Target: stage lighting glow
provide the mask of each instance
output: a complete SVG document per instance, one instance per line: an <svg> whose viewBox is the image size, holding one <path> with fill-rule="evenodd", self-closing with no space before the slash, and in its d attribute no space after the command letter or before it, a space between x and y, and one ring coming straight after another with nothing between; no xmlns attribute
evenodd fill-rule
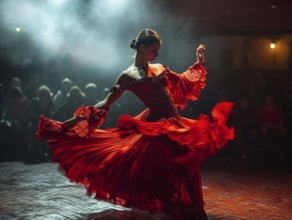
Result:
<svg viewBox="0 0 292 220"><path fill-rule="evenodd" d="M22 31L21 30L21 28L20 27L16 27L15 31L18 32Z"/></svg>
<svg viewBox="0 0 292 220"><path fill-rule="evenodd" d="M275 43L271 43L270 46L271 49L275 49L276 48L276 44Z"/></svg>
<svg viewBox="0 0 292 220"><path fill-rule="evenodd" d="M119 6L122 2L123 4L123 0L109 0L108 3L109 6L113 6L114 7L115 6Z"/></svg>
<svg viewBox="0 0 292 220"><path fill-rule="evenodd" d="M59 7L63 5L64 5L64 3L68 0L49 0L50 3L54 6Z"/></svg>

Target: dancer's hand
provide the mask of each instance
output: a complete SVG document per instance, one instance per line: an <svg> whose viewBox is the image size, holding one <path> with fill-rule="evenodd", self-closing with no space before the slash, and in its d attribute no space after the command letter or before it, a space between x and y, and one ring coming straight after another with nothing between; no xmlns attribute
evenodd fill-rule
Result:
<svg viewBox="0 0 292 220"><path fill-rule="evenodd" d="M206 49L205 45L201 44L200 44L197 49L196 52L197 58L197 62L200 66L201 65L204 63L204 50Z"/></svg>
<svg viewBox="0 0 292 220"><path fill-rule="evenodd" d="M63 123L64 128L69 129L75 126L79 121L86 120L86 118L84 117L77 116L75 117L74 117L68 120L64 121L64 125Z"/></svg>

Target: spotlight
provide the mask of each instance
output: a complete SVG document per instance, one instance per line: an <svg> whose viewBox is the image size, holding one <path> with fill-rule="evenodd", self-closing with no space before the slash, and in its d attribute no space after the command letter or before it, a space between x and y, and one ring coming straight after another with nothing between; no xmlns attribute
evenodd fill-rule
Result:
<svg viewBox="0 0 292 220"><path fill-rule="evenodd" d="M273 49L277 48L276 47L276 44L273 42L270 43L270 48Z"/></svg>
<svg viewBox="0 0 292 220"><path fill-rule="evenodd" d="M270 9L274 9L278 6L274 5L269 6L272 8Z"/></svg>
<svg viewBox="0 0 292 220"><path fill-rule="evenodd" d="M16 27L15 30L16 32L20 32L21 30L21 28L20 27Z"/></svg>

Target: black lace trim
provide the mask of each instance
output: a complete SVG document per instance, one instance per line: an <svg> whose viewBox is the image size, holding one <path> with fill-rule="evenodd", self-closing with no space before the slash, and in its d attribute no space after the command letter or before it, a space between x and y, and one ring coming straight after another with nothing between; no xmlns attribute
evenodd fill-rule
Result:
<svg viewBox="0 0 292 220"><path fill-rule="evenodd" d="M178 119L180 117L178 111L173 102L171 98L169 93L165 90L165 87L160 80L159 75L157 76L153 75L154 82L156 83L157 88L164 99L168 104L167 109L169 109L171 113L174 117Z"/></svg>
<svg viewBox="0 0 292 220"><path fill-rule="evenodd" d="M142 77L142 78L135 80L132 82L120 88L124 89L128 88L137 84L145 81L149 81L152 80L152 77Z"/></svg>

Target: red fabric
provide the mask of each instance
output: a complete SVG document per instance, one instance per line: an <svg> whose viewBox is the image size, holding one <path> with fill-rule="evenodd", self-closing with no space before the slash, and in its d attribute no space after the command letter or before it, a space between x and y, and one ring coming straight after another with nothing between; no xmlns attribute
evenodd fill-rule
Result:
<svg viewBox="0 0 292 220"><path fill-rule="evenodd" d="M91 136L95 129L103 124L107 114L107 111L104 109L98 109L91 106L86 106L82 105L77 109L73 115L75 117L85 118L86 120L79 121L75 126L68 130L64 125L64 123L53 120L47 118L42 115L40 119L39 125L39 129L37 133L37 138L42 139L48 139L56 137L62 137L64 135L68 137L73 136L73 137L77 136L80 137L87 138Z"/></svg>
<svg viewBox="0 0 292 220"><path fill-rule="evenodd" d="M198 99L199 98L201 89L204 89L206 84L205 85L207 71L205 67L201 66L196 63L192 66L188 68L188 70L181 74L176 74L175 72L171 71L166 67L168 74L168 79L167 86L170 92L170 94L173 100L175 105L179 107L180 109L184 109L187 105L187 100L191 100L194 101Z"/></svg>
<svg viewBox="0 0 292 220"><path fill-rule="evenodd" d="M223 102L217 104L212 111L213 120L203 114L197 120L181 117L162 118L154 122L146 121L151 109L147 109L135 117L124 115L120 117L116 128L103 129L88 129L87 135L80 135L75 126L71 129L65 130L62 123L42 117L39 126L38 137L48 139L53 161L58 162L62 171L70 180L86 186L88 195L95 195L96 198L127 207L134 207L147 210L157 210L170 211L186 215L203 215L204 213L200 172L200 164L207 157L215 154L216 150L226 145L227 140L234 138L233 129L226 126L226 122L233 107L233 103ZM204 73L197 75L198 71L189 70L178 77L172 71L164 75L168 78L167 89L177 90L171 98L179 106L184 107L187 98L194 99L198 97L200 89L204 87ZM100 111L97 120L89 121L94 110L86 107L81 107L76 114L83 115L88 119L85 123L91 128L99 125L106 115ZM151 88L153 94L152 81L139 81L140 84L133 85L133 91L143 88L142 99L147 104L151 98L146 90Z"/></svg>
<svg viewBox="0 0 292 220"><path fill-rule="evenodd" d="M104 130L96 129L89 138L79 137L74 130L62 131L62 123L50 120L42 117L39 128L38 137L49 138L49 147L52 153L52 159L60 164L60 168L71 181L83 184L87 187L87 195L94 194L96 198L124 206L133 207L149 210L163 210L167 207L177 208L179 204L190 208L196 214L203 212L203 203L199 170L199 166L206 157L214 155L216 150L222 147L233 135L233 130L222 124L232 107L232 103L220 103L212 111L218 120L211 124L209 117L202 115L198 120L194 120L182 117L179 121L173 118L163 120L156 122L144 122L148 112L148 108L135 118L125 115L121 116L118 123L118 127ZM186 186L183 180L186 176L194 176L193 188L197 196L195 205L186 190Z"/></svg>
<svg viewBox="0 0 292 220"><path fill-rule="evenodd" d="M104 109L98 109L93 107L95 106L85 106L83 105L77 109L73 115L75 117L87 118L85 119L87 120L83 120L78 123L77 124L73 129L76 134L81 137L90 137L96 128L101 126L104 122L105 119L107 115L107 111Z"/></svg>

